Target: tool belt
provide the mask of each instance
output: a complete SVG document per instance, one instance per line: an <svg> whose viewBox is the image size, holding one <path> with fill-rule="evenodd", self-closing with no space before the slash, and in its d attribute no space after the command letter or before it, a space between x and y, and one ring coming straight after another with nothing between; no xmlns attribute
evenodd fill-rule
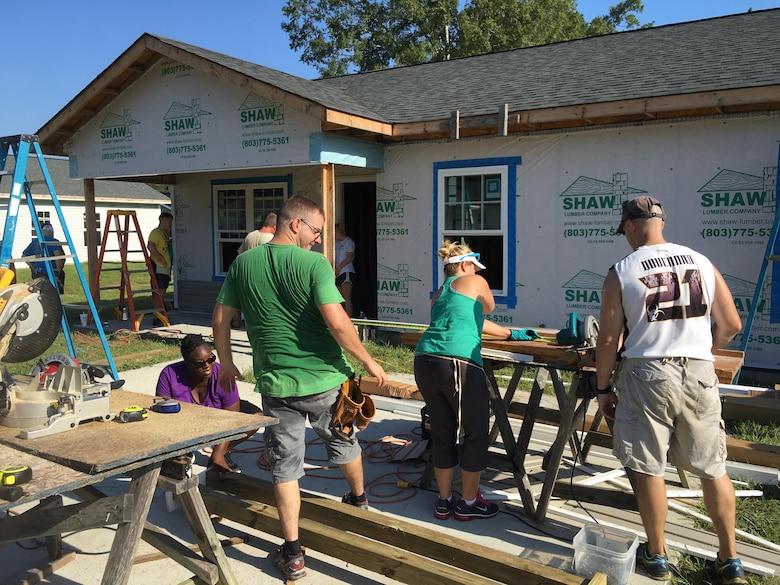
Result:
<svg viewBox="0 0 780 585"><path fill-rule="evenodd" d="M359 386L361 382L353 376L342 383L339 396L334 407L331 425L331 430L342 439L349 441L354 441L354 431L365 429L375 414L375 406L371 397L362 393Z"/></svg>

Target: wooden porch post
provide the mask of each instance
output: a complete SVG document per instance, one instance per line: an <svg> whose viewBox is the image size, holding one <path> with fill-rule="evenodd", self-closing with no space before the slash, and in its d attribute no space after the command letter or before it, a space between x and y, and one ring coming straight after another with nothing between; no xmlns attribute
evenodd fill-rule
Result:
<svg viewBox="0 0 780 585"><path fill-rule="evenodd" d="M94 183L94 179L90 178L83 179L84 191L84 201L86 222L86 241L88 268L88 284L91 288L95 278L97 269L98 251L98 238L96 232L95 188ZM92 291L95 301L100 301L100 291Z"/></svg>
<svg viewBox="0 0 780 585"><path fill-rule="evenodd" d="M322 236L323 253L333 266L335 262L335 237L334 233L335 215L335 165L331 164L322 164L321 169L322 199L322 204L325 214L324 230Z"/></svg>

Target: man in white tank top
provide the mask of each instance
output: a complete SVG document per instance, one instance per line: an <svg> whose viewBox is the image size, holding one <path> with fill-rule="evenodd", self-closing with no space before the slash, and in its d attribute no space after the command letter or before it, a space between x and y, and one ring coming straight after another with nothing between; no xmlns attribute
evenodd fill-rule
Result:
<svg viewBox="0 0 780 585"><path fill-rule="evenodd" d="M745 584L744 571L736 552L734 488L725 470L726 446L712 349L726 346L743 326L724 278L706 257L686 247L666 242L662 234L666 216L660 201L647 195L624 202L618 234L623 234L634 251L610 269L603 285L596 358L599 410L613 421L613 451L622 464L635 472L636 499L648 540L637 550L637 564L653 579L664 580L671 577L664 541L664 526L668 508L664 476L667 461L700 477L705 503L719 538L718 560L707 564L707 575L713 583ZM620 362L613 375L621 336Z"/></svg>

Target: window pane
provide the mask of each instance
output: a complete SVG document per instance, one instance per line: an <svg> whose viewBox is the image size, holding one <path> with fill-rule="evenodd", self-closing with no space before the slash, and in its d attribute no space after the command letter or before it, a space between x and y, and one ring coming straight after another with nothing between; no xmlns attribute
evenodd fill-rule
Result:
<svg viewBox="0 0 780 585"><path fill-rule="evenodd" d="M447 234L447 239L460 242L462 238L474 252L480 252L480 262L486 266L486 269L478 272L487 280L492 290L501 290L504 277L503 236L499 235L491 236L479 236L471 234Z"/></svg>

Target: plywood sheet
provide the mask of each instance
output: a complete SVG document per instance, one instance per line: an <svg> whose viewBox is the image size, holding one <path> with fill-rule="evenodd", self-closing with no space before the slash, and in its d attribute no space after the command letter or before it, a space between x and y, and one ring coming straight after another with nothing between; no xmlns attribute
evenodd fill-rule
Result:
<svg viewBox="0 0 780 585"><path fill-rule="evenodd" d="M191 404L182 404L180 412L171 414L148 412L148 418L139 422L97 421L83 423L74 429L39 438L23 439L18 437L19 429L0 426L0 443L51 461L91 474L99 473L124 466L161 459L240 436L247 431L275 423L277 419L210 408ZM122 390L113 390L110 397L111 412L118 412L131 406L151 407L153 396Z"/></svg>

